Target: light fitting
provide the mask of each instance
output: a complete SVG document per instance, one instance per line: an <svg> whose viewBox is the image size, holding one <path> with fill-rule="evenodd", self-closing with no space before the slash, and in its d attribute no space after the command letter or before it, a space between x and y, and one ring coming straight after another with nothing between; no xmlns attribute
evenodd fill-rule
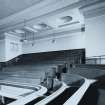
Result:
<svg viewBox="0 0 105 105"><path fill-rule="evenodd" d="M38 29L44 29L48 27L48 25L44 23L39 23L41 24L34 25L33 28Z"/></svg>
<svg viewBox="0 0 105 105"><path fill-rule="evenodd" d="M39 32L37 30L27 26L23 27L29 31L34 32Z"/></svg>
<svg viewBox="0 0 105 105"><path fill-rule="evenodd" d="M60 18L64 23L72 21L74 19L70 16L65 16Z"/></svg>
<svg viewBox="0 0 105 105"><path fill-rule="evenodd" d="M17 33L20 34L26 33L22 30L17 29L13 31Z"/></svg>
<svg viewBox="0 0 105 105"><path fill-rule="evenodd" d="M12 34L16 34L14 35L18 34L20 34L13 31L10 31L7 33Z"/></svg>
<svg viewBox="0 0 105 105"><path fill-rule="evenodd" d="M25 42L25 43L29 41L26 39L24 39L23 42Z"/></svg>

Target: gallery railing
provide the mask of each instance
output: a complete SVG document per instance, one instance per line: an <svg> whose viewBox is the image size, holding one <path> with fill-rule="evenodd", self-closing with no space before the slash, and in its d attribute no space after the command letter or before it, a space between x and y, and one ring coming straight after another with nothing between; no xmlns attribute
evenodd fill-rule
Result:
<svg viewBox="0 0 105 105"><path fill-rule="evenodd" d="M87 57L86 60L86 64L105 64L105 55L99 55L101 56L97 56Z"/></svg>

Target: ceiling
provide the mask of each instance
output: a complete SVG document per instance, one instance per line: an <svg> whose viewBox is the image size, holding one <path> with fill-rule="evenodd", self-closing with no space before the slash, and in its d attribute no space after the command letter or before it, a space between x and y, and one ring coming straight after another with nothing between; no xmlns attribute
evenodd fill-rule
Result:
<svg viewBox="0 0 105 105"><path fill-rule="evenodd" d="M35 5L45 0L0 0L0 19L4 18L13 14L21 11L25 9L31 7L29 6Z"/></svg>
<svg viewBox="0 0 105 105"><path fill-rule="evenodd" d="M100 6L103 7L105 7L104 2L105 4L104 0L0 0L0 33L9 33L15 35L24 37L27 33L28 38L30 33L33 37L33 33L38 34L39 38L47 37L52 34L54 34L59 35L56 33L64 31L65 32L71 31L72 32L76 31L81 28L84 23L84 16L88 15L86 13L90 14L89 13L93 14L91 11L90 7L93 9L100 8ZM99 4L99 3L103 4L98 7L97 4ZM94 8L91 6L95 5ZM87 10L91 12L88 13ZM82 10L82 14L81 12Z"/></svg>
<svg viewBox="0 0 105 105"><path fill-rule="evenodd" d="M57 25L50 22L53 20L54 21L55 19L53 18L52 20L52 17L55 17L56 14L59 14L63 12L64 15L65 10L71 9L69 8L68 7L75 3L79 1L80 0L66 0L68 1L62 0L33 0L34 2L36 1L37 3L38 4L31 3L32 0L31 0L30 1L30 3L29 2L28 0L23 0L21 3L21 1L16 3L16 4L13 1L13 3L11 2L12 0L10 2L9 4L4 0L6 2L2 3L5 4L4 6L1 2L0 5L2 5L2 6L1 10L1 17L4 17L4 14L3 16L2 13L3 13L5 12L5 14L5 15L9 15L7 17L0 19L0 32L10 31L13 28L14 29L16 25L16 29L20 24L19 28L20 27L22 23L22 28L24 24L24 20L25 22L26 20L29 25L31 20L31 23L42 24L44 19L44 22L48 21L48 24L54 25L52 26ZM27 1L27 5L23 6L22 8L22 5L24 5L24 2L23 1ZM28 9L28 4L29 4L33 4L33 6L30 6ZM24 8L27 7L27 9L21 10L24 6ZM5 8L4 8L6 4L8 4L9 5ZM12 5L13 9L7 9L11 7ZM48 29L53 27L51 26L50 25ZM20 12L16 12L14 11L19 11L20 9ZM51 19L47 19L50 17ZM20 6L19 4L21 4L21 6ZM4 10L2 9L3 7L4 9ZM62 17L62 16L63 15L59 16ZM17 4L17 6L14 6L16 5ZM16 0L14 0L15 2ZM16 1L20 1L18 0ZM6 13L5 10L6 11L7 11ZM11 14L12 12L12 16ZM2 11L4 11L4 12L3 12ZM56 17L57 19L57 16ZM36 21L33 21L34 20Z"/></svg>

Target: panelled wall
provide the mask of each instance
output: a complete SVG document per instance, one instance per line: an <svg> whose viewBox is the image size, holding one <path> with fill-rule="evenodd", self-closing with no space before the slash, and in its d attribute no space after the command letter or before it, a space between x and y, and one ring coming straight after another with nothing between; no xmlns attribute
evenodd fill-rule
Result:
<svg viewBox="0 0 105 105"><path fill-rule="evenodd" d="M20 59L23 65L23 63L32 63L36 64L37 63L41 64L42 63L47 64L45 63L50 64L57 64L55 65L62 63L60 64L67 63L71 64L69 63L74 64L81 64L85 63L85 49L77 49L75 50L68 50L54 51L49 52L35 53L27 54L23 54Z"/></svg>

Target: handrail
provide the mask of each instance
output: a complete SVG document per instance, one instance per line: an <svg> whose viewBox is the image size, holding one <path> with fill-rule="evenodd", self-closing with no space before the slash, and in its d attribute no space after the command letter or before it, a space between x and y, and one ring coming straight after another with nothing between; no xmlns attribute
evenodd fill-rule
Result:
<svg viewBox="0 0 105 105"><path fill-rule="evenodd" d="M22 97L13 102L9 104L6 105L24 105L37 98L41 96L43 96L43 93L44 95L47 91L47 88L44 87L40 85L41 89L37 91L32 93L33 94L27 95L29 96Z"/></svg>
<svg viewBox="0 0 105 105"><path fill-rule="evenodd" d="M86 58L90 58L101 57L105 57L105 55L101 55L97 56L92 56Z"/></svg>
<svg viewBox="0 0 105 105"><path fill-rule="evenodd" d="M101 56L98 56L86 57L86 60L95 59L105 59L105 55Z"/></svg>
<svg viewBox="0 0 105 105"><path fill-rule="evenodd" d="M92 83L93 85L93 83L97 81L95 80L85 79L85 83L71 96L63 105L78 105L78 104L87 90Z"/></svg>
<svg viewBox="0 0 105 105"><path fill-rule="evenodd" d="M85 81L83 85L69 98L63 105L77 105L80 101L85 93L89 87L89 86L95 82L96 82L96 80L88 79L84 78ZM33 93L27 96L23 97L20 98L13 102L7 105L24 105L37 98L41 96L47 92L47 88L46 88L42 86L41 85L42 90L41 88L40 90ZM53 100L63 92L69 87L71 86L67 86L64 82L62 82L62 86L56 91L42 100L35 104L33 105L45 105L52 101Z"/></svg>
<svg viewBox="0 0 105 105"><path fill-rule="evenodd" d="M105 60L105 55L101 55L99 56L94 56L88 57L86 58L86 62L89 63L89 61L95 62L93 63L96 64L104 64ZM91 62L90 63L91 65Z"/></svg>
<svg viewBox="0 0 105 105"><path fill-rule="evenodd" d="M54 99L68 88L68 86L64 83L62 81L62 85L60 89L59 89L55 92L42 100L35 104L33 105L45 105L52 101Z"/></svg>

